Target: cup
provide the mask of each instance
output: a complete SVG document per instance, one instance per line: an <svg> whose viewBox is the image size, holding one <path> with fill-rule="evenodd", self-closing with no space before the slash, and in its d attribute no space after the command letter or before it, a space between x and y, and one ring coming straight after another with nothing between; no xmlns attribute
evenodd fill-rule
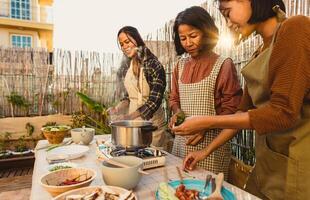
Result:
<svg viewBox="0 0 310 200"><path fill-rule="evenodd" d="M95 130L92 128L74 128L76 129L71 129L71 133L72 141L77 144L79 144L81 141L84 145L88 145L93 139L95 134Z"/></svg>

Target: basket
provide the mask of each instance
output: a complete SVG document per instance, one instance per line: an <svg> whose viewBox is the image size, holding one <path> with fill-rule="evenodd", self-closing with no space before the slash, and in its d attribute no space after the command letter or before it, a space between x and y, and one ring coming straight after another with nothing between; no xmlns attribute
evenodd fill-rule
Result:
<svg viewBox="0 0 310 200"><path fill-rule="evenodd" d="M51 144L58 144L63 142L61 141L63 141L65 137L68 133L69 130L61 131L44 131L42 130L44 136L48 141Z"/></svg>

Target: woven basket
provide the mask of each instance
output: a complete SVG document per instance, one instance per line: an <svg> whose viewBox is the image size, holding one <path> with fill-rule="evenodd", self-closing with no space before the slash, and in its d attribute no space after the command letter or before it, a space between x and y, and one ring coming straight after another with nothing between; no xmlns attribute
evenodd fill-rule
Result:
<svg viewBox="0 0 310 200"><path fill-rule="evenodd" d="M64 138L68 133L69 130L64 130L66 131L43 131L42 130L43 134L50 144L57 144L61 143L64 139Z"/></svg>

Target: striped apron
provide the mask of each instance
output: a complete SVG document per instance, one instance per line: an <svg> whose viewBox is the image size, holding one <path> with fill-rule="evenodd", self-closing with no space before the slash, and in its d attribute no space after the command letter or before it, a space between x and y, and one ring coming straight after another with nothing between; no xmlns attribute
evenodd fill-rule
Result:
<svg viewBox="0 0 310 200"><path fill-rule="evenodd" d="M178 82L179 86L180 104L182 109L187 117L191 116L204 115L216 115L215 105L214 98L214 93L216 81L220 70L225 58L219 57L214 65L210 75L201 81L197 83L183 84L179 78ZM228 168L231 156L230 148L230 144L228 142L210 155L205 159L197 163L197 167L198 166L214 173L224 172L226 179L228 176ZM202 142L194 146L186 145L187 139L191 136L182 136L176 135L174 142L172 153L177 156L184 158L189 152L197 151L203 149L208 145L217 137L221 130L219 129L214 129L206 131L204 138ZM189 57L185 58L181 58L178 73L181 78L185 64Z"/></svg>

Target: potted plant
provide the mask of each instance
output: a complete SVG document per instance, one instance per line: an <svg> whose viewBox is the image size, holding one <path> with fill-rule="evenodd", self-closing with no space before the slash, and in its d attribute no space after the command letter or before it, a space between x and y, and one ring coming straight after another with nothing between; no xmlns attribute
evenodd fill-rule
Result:
<svg viewBox="0 0 310 200"><path fill-rule="evenodd" d="M9 150L8 149L8 145L7 145L9 138L10 140L11 134L12 133L7 132L5 133L1 133L0 146L0 159L6 158L10 156L11 155L11 151Z"/></svg>
<svg viewBox="0 0 310 200"><path fill-rule="evenodd" d="M41 130L44 136L48 141L51 144L60 144L64 139L64 138L68 133L71 128L70 126L64 125L51 125L53 126L48 126L42 127L42 129Z"/></svg>
<svg viewBox="0 0 310 200"><path fill-rule="evenodd" d="M13 155L22 155L31 153L31 149L27 146L27 143L25 139L25 136L21 136L18 140L16 145L15 146L15 150L13 151L12 152Z"/></svg>
<svg viewBox="0 0 310 200"><path fill-rule="evenodd" d="M14 109L19 108L20 108L27 112L25 113L28 115L30 103L25 99L26 98L20 95L16 93L18 92L11 92L9 96L6 96L8 102L11 104L12 108L11 113L12 113L12 117L14 117Z"/></svg>

